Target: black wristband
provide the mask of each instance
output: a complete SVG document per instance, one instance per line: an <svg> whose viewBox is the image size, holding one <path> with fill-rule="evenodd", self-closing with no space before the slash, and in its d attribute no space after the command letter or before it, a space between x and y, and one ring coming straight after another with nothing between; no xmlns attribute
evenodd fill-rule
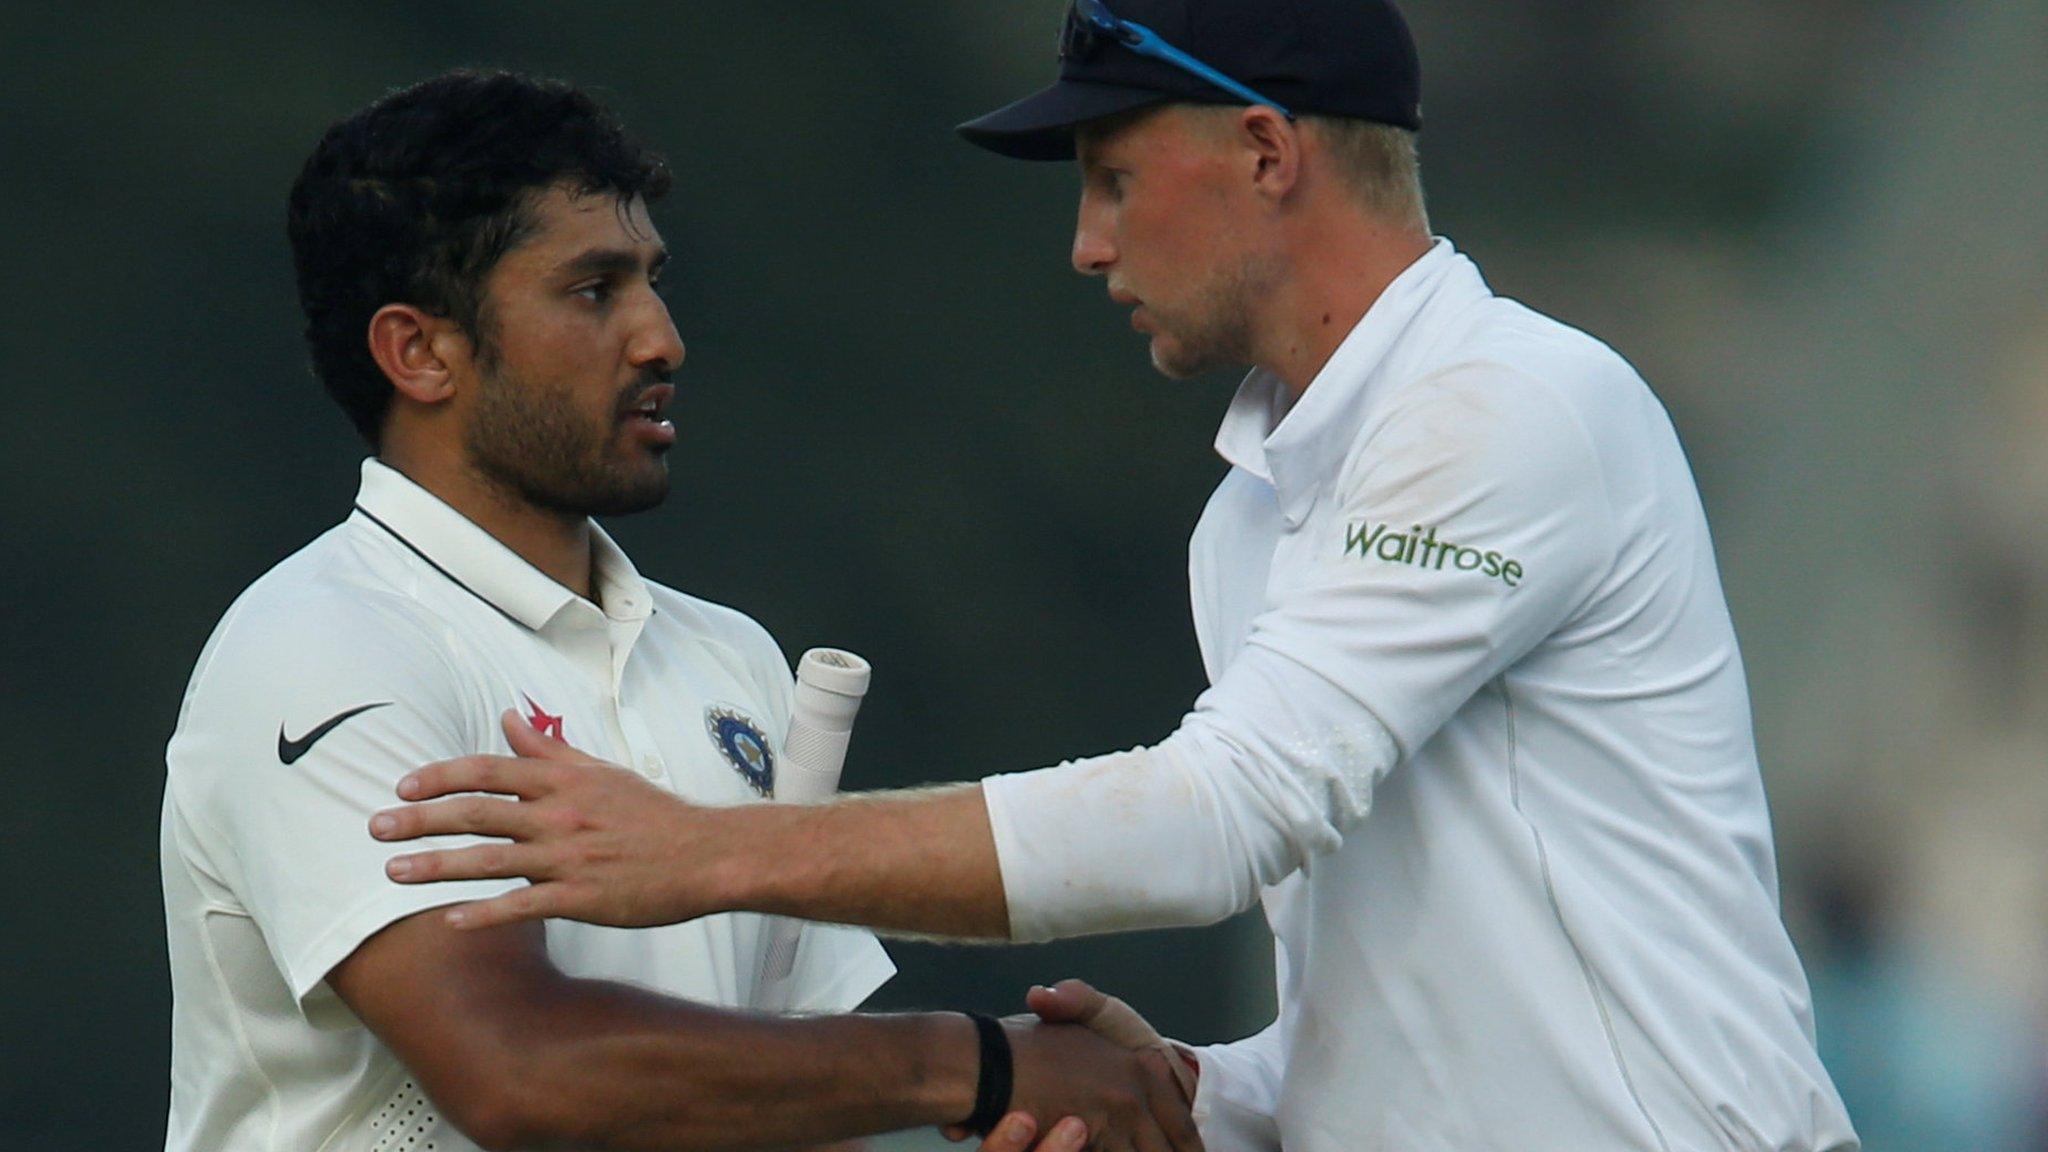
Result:
<svg viewBox="0 0 2048 1152"><path fill-rule="evenodd" d="M964 1126L978 1136L986 1136L1009 1110L1013 1087L1013 1059L1010 1044L1001 1024L993 1018L977 1013L966 1013L977 1028L980 1059L974 1111L964 1122Z"/></svg>

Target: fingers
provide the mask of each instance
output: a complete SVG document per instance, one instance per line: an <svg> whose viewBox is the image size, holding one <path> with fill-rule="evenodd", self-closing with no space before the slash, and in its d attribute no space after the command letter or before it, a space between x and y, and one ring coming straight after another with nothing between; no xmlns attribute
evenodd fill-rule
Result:
<svg viewBox="0 0 2048 1152"><path fill-rule="evenodd" d="M447 760L428 765L401 778L396 787L397 796L405 800L416 801L465 792L479 792L515 795L525 799L534 799L551 792L552 767L546 763L509 757L479 755Z"/></svg>
<svg viewBox="0 0 2048 1152"><path fill-rule="evenodd" d="M1037 1144L1031 1143L1036 1131L1036 1122L1028 1113L1014 1112L1003 1118L978 1147L977 1152L1079 1152L1087 1146L1088 1132L1086 1124L1079 1117L1066 1117L1052 1127ZM941 1130L948 1140L958 1143L972 1134L964 1128L954 1125Z"/></svg>
<svg viewBox="0 0 2048 1152"><path fill-rule="evenodd" d="M1154 1047L1165 1059L1168 1072L1174 1072L1174 1082L1180 1085L1180 1099L1190 1107L1194 1107L1194 1098L1202 1089L1202 1064L1184 1044L1162 1038Z"/></svg>
<svg viewBox="0 0 2048 1152"><path fill-rule="evenodd" d="M527 886L491 899L452 906L443 917L450 926L466 930L487 928L528 921L535 921L559 915L563 885L551 882Z"/></svg>
<svg viewBox="0 0 2048 1152"><path fill-rule="evenodd" d="M552 874L541 853L517 844L495 843L468 847L402 855L385 862L385 872L390 879L401 884L421 884L441 881L527 877L547 880Z"/></svg>
<svg viewBox="0 0 2048 1152"><path fill-rule="evenodd" d="M1097 1014L1108 997L1083 981L1069 978L1051 987L1035 986L1027 992L1026 1003L1041 1019L1051 1022L1087 1024Z"/></svg>
<svg viewBox="0 0 2048 1152"><path fill-rule="evenodd" d="M1192 1050L1178 1042L1162 1040L1158 1046L1175 1078L1187 1104L1192 1107L1199 1093L1200 1062Z"/></svg>
<svg viewBox="0 0 2048 1152"><path fill-rule="evenodd" d="M1121 1047L1141 1048L1162 1043L1162 1037L1140 1014L1119 998L1108 995L1077 979L1067 979L1050 988L1034 987L1027 995L1027 1005L1042 1019L1049 1022L1082 1024Z"/></svg>
<svg viewBox="0 0 2048 1152"><path fill-rule="evenodd" d="M1027 1152L1037 1131L1035 1119L1027 1113L1012 1112L1001 1119L978 1146L977 1152ZM964 1135L966 1130L955 1126L947 1131L961 1131Z"/></svg>
<svg viewBox="0 0 2048 1152"><path fill-rule="evenodd" d="M1081 980L1072 978L1059 982L1052 990L1055 996L1065 999L1076 1006L1078 1022L1093 1024L1113 1002L1122 1003Z"/></svg>
<svg viewBox="0 0 2048 1152"><path fill-rule="evenodd" d="M532 838L540 829L540 819L520 801L496 799L480 795L466 795L433 803L409 805L380 812L370 822L371 833L377 839L389 841L407 840L438 835L471 834L521 840Z"/></svg>
<svg viewBox="0 0 2048 1152"><path fill-rule="evenodd" d="M1131 1145L1133 1152L1175 1152L1170 1143L1159 1129L1148 1125L1141 1127L1132 1134Z"/></svg>
<svg viewBox="0 0 2048 1152"><path fill-rule="evenodd" d="M1088 1142L1088 1131L1085 1123L1076 1117L1066 1117L1057 1123L1035 1147L1032 1152L1081 1152Z"/></svg>
<svg viewBox="0 0 2048 1152"><path fill-rule="evenodd" d="M515 756L567 762L584 761L592 758L566 742L543 733L517 711L508 709L501 714L501 726Z"/></svg>
<svg viewBox="0 0 2048 1152"><path fill-rule="evenodd" d="M1190 1113L1191 1097L1184 1095L1181 1082L1174 1074L1173 1064L1177 1059L1156 1047L1140 1054L1140 1062L1145 1068L1146 1106L1160 1131L1162 1152L1201 1152L1202 1142Z"/></svg>

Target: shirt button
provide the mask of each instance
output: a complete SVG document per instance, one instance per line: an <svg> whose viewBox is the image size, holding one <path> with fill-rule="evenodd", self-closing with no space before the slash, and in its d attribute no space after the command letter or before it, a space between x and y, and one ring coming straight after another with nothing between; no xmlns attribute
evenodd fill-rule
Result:
<svg viewBox="0 0 2048 1152"><path fill-rule="evenodd" d="M639 768L642 775L650 779L659 779L663 773L663 766L659 757L650 753L640 757Z"/></svg>

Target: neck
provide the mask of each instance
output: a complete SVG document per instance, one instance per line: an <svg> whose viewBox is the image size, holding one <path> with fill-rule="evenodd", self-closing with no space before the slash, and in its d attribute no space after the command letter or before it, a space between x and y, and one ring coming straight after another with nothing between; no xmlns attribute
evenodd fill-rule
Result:
<svg viewBox="0 0 2048 1152"><path fill-rule="evenodd" d="M589 517L558 513L539 508L498 482L479 474L471 465L444 455L409 452L388 438L378 458L444 502L552 579L585 599L592 599L592 537Z"/></svg>
<svg viewBox="0 0 2048 1152"><path fill-rule="evenodd" d="M1280 379L1294 400L1298 400L1346 338L1393 281L1430 250L1432 240L1420 230L1396 228L1349 213L1302 230L1302 241L1289 261L1290 274L1267 299L1268 334L1257 363Z"/></svg>

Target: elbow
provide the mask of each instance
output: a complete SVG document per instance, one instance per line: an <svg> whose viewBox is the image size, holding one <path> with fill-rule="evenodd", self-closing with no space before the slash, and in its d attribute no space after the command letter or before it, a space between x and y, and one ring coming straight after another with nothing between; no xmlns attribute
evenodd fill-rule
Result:
<svg viewBox="0 0 2048 1152"><path fill-rule="evenodd" d="M510 1116L499 1114L481 1115L456 1122L456 1127L476 1145L487 1152L509 1152L522 1147L535 1147L546 1146L543 1142L528 1136L525 1129Z"/></svg>
<svg viewBox="0 0 2048 1152"><path fill-rule="evenodd" d="M520 1060L478 1061L436 1087L432 1098L446 1120L477 1146L490 1152L587 1144L592 1124L581 1117L584 1110L571 1087Z"/></svg>
<svg viewBox="0 0 2048 1152"><path fill-rule="evenodd" d="M1201 736L1202 743L1175 744L1175 752L1191 764L1207 764L1210 771L1189 773L1201 795L1201 813L1215 850L1213 865L1226 876L1232 904L1225 916L1255 904L1260 892L1343 845L1346 829L1361 821L1370 804L1370 782L1359 792L1357 782L1327 766L1295 763L1234 733L1211 729ZM1183 740L1179 732L1169 742Z"/></svg>
<svg viewBox="0 0 2048 1152"><path fill-rule="evenodd" d="M602 1100L602 1094L580 1090L574 1075L548 1075L544 1069L522 1067L516 1071L500 1070L487 1084L473 1083L449 1095L442 1112L445 1118L485 1152L510 1152L546 1148L615 1147L622 1132L615 1101ZM672 1104L663 1120L674 1139L666 1145L680 1152L710 1152L728 1142L708 1138L701 1119Z"/></svg>
<svg viewBox="0 0 2048 1152"><path fill-rule="evenodd" d="M521 1148L544 1147L560 1142L561 1136L545 1118L537 1114L531 1098L541 1094L529 1086L525 1092L516 1090L508 1080L494 1090L480 1089L448 1094L442 1105L444 1117L475 1144L489 1152L509 1152Z"/></svg>
<svg viewBox="0 0 2048 1152"><path fill-rule="evenodd" d="M487 1152L514 1152L521 1149L588 1146L589 1124L582 1123L560 1105L544 1106L539 1098L545 1091L528 1084L523 1092L509 1089L489 1099L468 1101L459 1109L449 1108L448 1120L474 1143Z"/></svg>

